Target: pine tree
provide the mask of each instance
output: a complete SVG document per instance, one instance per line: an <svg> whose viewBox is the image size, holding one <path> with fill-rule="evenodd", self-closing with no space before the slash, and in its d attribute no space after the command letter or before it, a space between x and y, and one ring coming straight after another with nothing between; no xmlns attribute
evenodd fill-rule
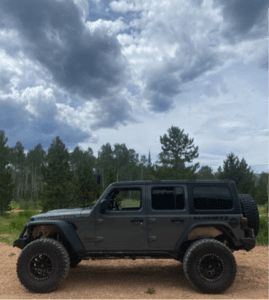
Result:
<svg viewBox="0 0 269 300"><path fill-rule="evenodd" d="M151 167L152 166L151 159L150 151L149 149L148 160L148 166Z"/></svg>
<svg viewBox="0 0 269 300"><path fill-rule="evenodd" d="M10 209L10 204L12 200L13 195L13 191L15 186L12 179L11 169L10 167L6 167L8 168L0 169L0 214L3 215L5 211L11 210Z"/></svg>
<svg viewBox="0 0 269 300"><path fill-rule="evenodd" d="M98 191L97 190L97 184L91 167L82 161L81 162L78 166L77 171L77 176L75 179L74 191L74 195L73 199L74 199L75 206L82 207L87 207L92 206L97 198Z"/></svg>
<svg viewBox="0 0 269 300"><path fill-rule="evenodd" d="M123 168L127 165L129 160L129 156L128 149L125 144L116 144L118 143L114 144L113 156L113 160L111 160L110 164L112 165L113 162L113 167L116 169L116 181L118 181L125 180L123 172Z"/></svg>
<svg viewBox="0 0 269 300"><path fill-rule="evenodd" d="M105 182L107 181L108 172L108 168L114 164L113 161L113 152L110 143L108 143L104 145L103 144L100 151L98 151L97 167L100 173L102 180L102 188L104 191L106 186Z"/></svg>
<svg viewBox="0 0 269 300"><path fill-rule="evenodd" d="M31 176L31 199L34 199L42 188L41 181L41 166L44 162L46 157L46 153L43 149L41 144L39 143L38 145L34 147L34 149L29 151L26 158L26 163L28 168L29 168Z"/></svg>
<svg viewBox="0 0 269 300"><path fill-rule="evenodd" d="M116 175L115 177L116 172L114 167L113 166L109 166L108 171L107 169L107 174L105 184L106 187L108 187L111 183L116 182Z"/></svg>
<svg viewBox="0 0 269 300"><path fill-rule="evenodd" d="M268 205L268 173L262 172L260 176L257 188L255 199L258 204L263 205Z"/></svg>
<svg viewBox="0 0 269 300"><path fill-rule="evenodd" d="M12 200L14 187L15 187L12 179L11 168L6 165L8 165L9 149L6 145L8 138L5 137L5 135L4 131L0 131L0 215L3 215L5 211L10 210L10 204L11 200Z"/></svg>
<svg viewBox="0 0 269 300"><path fill-rule="evenodd" d="M145 180L147 174L146 163L147 165L147 160L145 155L142 155L140 160L141 174L141 180Z"/></svg>
<svg viewBox="0 0 269 300"><path fill-rule="evenodd" d="M210 167L206 165L207 166L202 166L200 170L199 170L197 174L198 174L198 178L202 180L203 179L205 180L216 179L216 178L213 173L213 169Z"/></svg>
<svg viewBox="0 0 269 300"><path fill-rule="evenodd" d="M24 148L21 142L19 141L18 141L15 146L15 147L10 149L10 161L13 167L12 176L14 182L16 186L16 192L14 195L14 200L18 201L23 198L25 191L25 186L24 182L25 174L25 164L26 156L24 152Z"/></svg>
<svg viewBox="0 0 269 300"><path fill-rule="evenodd" d="M6 144L8 140L9 139L5 137L5 133L4 131L0 131L0 168L2 169L8 164L9 154L9 149L7 145L6 147Z"/></svg>
<svg viewBox="0 0 269 300"><path fill-rule="evenodd" d="M94 171L96 164L96 158L94 157L92 149L88 147L88 150L84 152L81 149L79 153L77 149L76 151L78 155L75 162L76 171L76 175L74 178L74 197L73 195L74 202L72 205L74 204L80 207L87 207L92 206L99 196L100 192L100 187L97 183L97 177Z"/></svg>
<svg viewBox="0 0 269 300"><path fill-rule="evenodd" d="M239 166L239 177L238 190L243 194L247 194L247 193L253 196L254 197L256 193L255 180L255 176L253 171L251 171L251 169L247 164L244 158L241 159Z"/></svg>
<svg viewBox="0 0 269 300"><path fill-rule="evenodd" d="M71 169L73 172L75 178L77 178L78 174L78 166L79 162L83 160L84 154L82 150L78 147L76 147L70 154L70 159Z"/></svg>
<svg viewBox="0 0 269 300"><path fill-rule="evenodd" d="M72 191L73 187L72 182L73 177L70 169L69 160L69 155L68 151L65 147L65 144L61 141L59 137L56 137L51 144L49 148L45 164L43 164L41 169L44 185L41 202L42 210L46 211L50 209L61 208L65 208L71 205L72 197Z"/></svg>
<svg viewBox="0 0 269 300"><path fill-rule="evenodd" d="M169 170L171 178L171 170L175 171L173 176L177 176L180 172L184 178L191 175L195 176L194 173L199 166L199 163L197 163L193 166L187 167L185 165L186 162L190 162L199 156L198 151L198 146L194 147L193 143L193 139L189 139L188 135L184 134L184 130L181 130L177 127L172 126L168 131L168 137L166 133L162 138L160 135L160 141L162 145L162 151L159 155L159 161L165 169ZM158 169L160 170L160 166Z"/></svg>
<svg viewBox="0 0 269 300"><path fill-rule="evenodd" d="M228 158L224 161L223 170L219 166L218 170L219 172L218 179L227 179L235 181L237 188L239 194L249 194L253 196L255 195L255 180L253 172L250 169L247 165L244 159L244 157L240 162L237 156L235 156L232 152L226 157Z"/></svg>

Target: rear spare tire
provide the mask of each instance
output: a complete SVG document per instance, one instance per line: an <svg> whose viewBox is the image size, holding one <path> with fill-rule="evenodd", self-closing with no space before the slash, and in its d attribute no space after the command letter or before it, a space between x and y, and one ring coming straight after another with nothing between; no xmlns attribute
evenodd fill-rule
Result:
<svg viewBox="0 0 269 300"><path fill-rule="evenodd" d="M259 231L259 225L260 221L259 218L259 213L257 205L253 198L248 194L239 194L238 196L240 201L244 217L246 217L248 220L248 227L254 230L254 233L255 237L258 235Z"/></svg>
<svg viewBox="0 0 269 300"><path fill-rule="evenodd" d="M36 240L30 243L22 250L17 263L17 274L21 284L31 292L43 293L47 293L55 290L58 286L65 278L67 276L70 264L69 255L67 251L62 244L55 240L47 238Z"/></svg>

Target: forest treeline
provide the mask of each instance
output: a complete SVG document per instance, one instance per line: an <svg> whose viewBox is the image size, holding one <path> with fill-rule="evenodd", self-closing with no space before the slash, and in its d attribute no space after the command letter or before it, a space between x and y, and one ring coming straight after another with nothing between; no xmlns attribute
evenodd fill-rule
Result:
<svg viewBox="0 0 269 300"><path fill-rule="evenodd" d="M42 211L47 211L51 209L71 207L87 207L93 205L110 183L117 181L136 180L147 180L160 179L164 180L179 179L230 179L235 181L239 193L243 194L247 193L252 195L257 203L261 205L268 204L268 173L263 172L259 178L252 171L244 159L240 161L234 153L229 153L215 174L210 166L200 166L199 162L187 167L185 163L190 163L199 156L198 147L193 145L194 140L177 127L172 126L167 133L160 137L162 151L159 155L159 160L153 164L149 153L147 158L144 154L140 158L134 149L128 149L125 144L114 144L113 148L109 143L102 145L96 158L91 148L84 150L77 147L70 153L59 136L55 138L46 152L40 143L26 154L24 147L19 140L14 147L7 147L7 138L4 131L0 131L0 214L10 209L10 203L19 203L21 208L25 209L30 205L34 207L42 207Z"/></svg>

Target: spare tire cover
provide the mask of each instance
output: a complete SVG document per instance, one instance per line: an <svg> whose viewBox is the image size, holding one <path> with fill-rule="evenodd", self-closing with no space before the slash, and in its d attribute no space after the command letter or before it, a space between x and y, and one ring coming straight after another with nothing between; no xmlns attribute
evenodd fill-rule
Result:
<svg viewBox="0 0 269 300"><path fill-rule="evenodd" d="M240 201L244 217L248 218L248 227L254 230L255 238L258 234L259 230L259 224L260 222L259 217L259 213L257 205L253 198L248 194L239 194L238 196Z"/></svg>

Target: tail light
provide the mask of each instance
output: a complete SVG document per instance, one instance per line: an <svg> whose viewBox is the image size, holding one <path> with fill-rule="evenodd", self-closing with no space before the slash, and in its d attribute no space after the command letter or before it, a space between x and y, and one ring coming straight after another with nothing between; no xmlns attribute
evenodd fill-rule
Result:
<svg viewBox="0 0 269 300"><path fill-rule="evenodd" d="M242 217L241 220L241 229L243 229L244 230L249 228L248 225L248 219L246 217Z"/></svg>

